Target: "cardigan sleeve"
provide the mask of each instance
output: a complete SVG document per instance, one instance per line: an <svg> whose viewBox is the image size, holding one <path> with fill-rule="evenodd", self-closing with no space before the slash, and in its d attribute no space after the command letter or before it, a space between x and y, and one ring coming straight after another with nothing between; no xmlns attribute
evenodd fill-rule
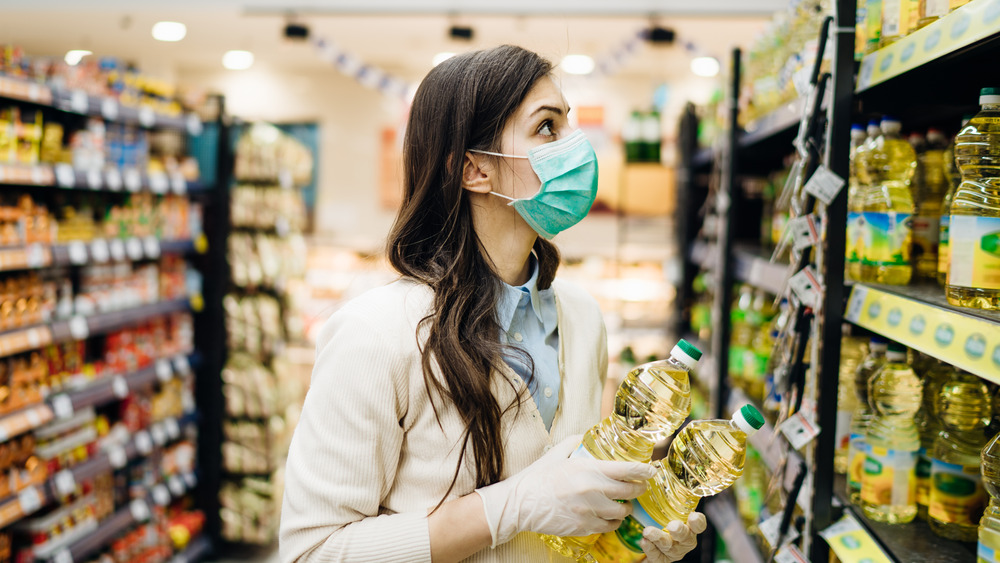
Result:
<svg viewBox="0 0 1000 563"><path fill-rule="evenodd" d="M281 562L430 562L430 544L426 513L379 514L380 503L394 482L404 436L401 422L407 411L407 359L399 346L372 325L373 321L356 308L348 307L335 313L320 332L311 383L289 450L280 527L279 549Z"/></svg>

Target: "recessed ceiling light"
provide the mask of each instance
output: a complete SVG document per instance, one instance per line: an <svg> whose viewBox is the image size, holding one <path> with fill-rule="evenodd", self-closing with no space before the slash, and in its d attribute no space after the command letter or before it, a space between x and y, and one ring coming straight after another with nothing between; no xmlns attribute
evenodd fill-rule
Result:
<svg viewBox="0 0 1000 563"><path fill-rule="evenodd" d="M152 35L156 40L168 42L174 42L182 40L186 35L186 27L183 23L167 21L161 21L154 24L152 31Z"/></svg>
<svg viewBox="0 0 1000 563"><path fill-rule="evenodd" d="M242 70L250 68L254 62L254 56L252 52L241 50L229 50L223 56L222 63L225 68L231 70Z"/></svg>
<svg viewBox="0 0 1000 563"><path fill-rule="evenodd" d="M713 57L705 56L693 58L691 64L691 70L695 75L703 77L713 77L719 74L720 68L720 64L718 60Z"/></svg>
<svg viewBox="0 0 1000 563"><path fill-rule="evenodd" d="M457 53L451 52L441 52L434 55L432 63L434 67L448 59L454 56Z"/></svg>
<svg viewBox="0 0 1000 563"><path fill-rule="evenodd" d="M66 53L64 57L64 61L69 65L74 66L81 62L82 58L89 55L93 54L92 51L86 50L81 50L77 49L75 50L71 50Z"/></svg>
<svg viewBox="0 0 1000 563"><path fill-rule="evenodd" d="M590 57L586 55L571 54L564 57L559 66L566 72L570 74L584 75L589 74L594 71L595 65L594 60Z"/></svg>

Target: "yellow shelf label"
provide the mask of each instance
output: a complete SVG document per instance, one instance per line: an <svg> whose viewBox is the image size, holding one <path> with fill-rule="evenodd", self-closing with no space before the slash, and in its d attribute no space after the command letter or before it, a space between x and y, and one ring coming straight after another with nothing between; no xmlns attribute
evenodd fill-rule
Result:
<svg viewBox="0 0 1000 563"><path fill-rule="evenodd" d="M1000 32L1000 0L974 0L968 4L890 45L866 56L862 59L856 91L861 91L978 41Z"/></svg>
<svg viewBox="0 0 1000 563"><path fill-rule="evenodd" d="M846 320L914 349L942 360L993 382L1000 383L1000 327L996 323L886 292L857 283L852 290L845 315Z"/></svg>
<svg viewBox="0 0 1000 563"><path fill-rule="evenodd" d="M826 541L839 560L843 563L891 563L891 561L874 540L851 515L845 514L839 521L819 533Z"/></svg>

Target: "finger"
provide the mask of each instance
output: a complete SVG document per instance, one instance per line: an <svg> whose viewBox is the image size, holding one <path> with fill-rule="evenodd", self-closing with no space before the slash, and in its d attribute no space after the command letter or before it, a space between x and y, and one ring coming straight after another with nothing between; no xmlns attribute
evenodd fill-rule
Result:
<svg viewBox="0 0 1000 563"><path fill-rule="evenodd" d="M652 526L646 526L643 531L643 538L647 540L652 544L660 551L665 554L675 545L671 535L656 527Z"/></svg>
<svg viewBox="0 0 1000 563"><path fill-rule="evenodd" d="M680 544L686 543L694 537L690 529L685 524L677 520L675 520L668 523L667 528L666 528L674 542Z"/></svg>
<svg viewBox="0 0 1000 563"><path fill-rule="evenodd" d="M601 492L608 498L614 500L625 500L637 498L647 490L647 484L644 482L626 482L606 479L600 488Z"/></svg>
<svg viewBox="0 0 1000 563"><path fill-rule="evenodd" d="M648 563L669 563L670 559L651 542L645 539L641 539L639 545L646 557L645 561Z"/></svg>
<svg viewBox="0 0 1000 563"><path fill-rule="evenodd" d="M631 462L598 460L594 460L595 467L607 477L620 481L646 481L652 478L656 473L656 468L650 464Z"/></svg>
<svg viewBox="0 0 1000 563"><path fill-rule="evenodd" d="M620 503L607 498L601 498L593 501L589 504L590 514L600 519L610 521L615 520L620 521L625 519L632 511L631 503Z"/></svg>
<svg viewBox="0 0 1000 563"><path fill-rule="evenodd" d="M707 529L707 521L705 515L699 512L693 512L689 515L687 524L689 529L696 534L699 534L703 532Z"/></svg>

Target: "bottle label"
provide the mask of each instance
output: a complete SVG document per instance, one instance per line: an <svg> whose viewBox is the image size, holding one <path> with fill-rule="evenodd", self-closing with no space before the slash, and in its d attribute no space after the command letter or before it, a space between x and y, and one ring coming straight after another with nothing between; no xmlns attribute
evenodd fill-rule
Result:
<svg viewBox="0 0 1000 563"><path fill-rule="evenodd" d="M864 216L867 227L864 237L863 246L860 252L863 264L870 266L910 266L911 215L906 213L888 212L865 212Z"/></svg>
<svg viewBox="0 0 1000 563"><path fill-rule="evenodd" d="M587 459L598 459L586 448L585 443L582 443L571 453L570 458Z"/></svg>
<svg viewBox="0 0 1000 563"><path fill-rule="evenodd" d="M852 411L838 410L837 415L835 433L835 438L836 450L841 451L847 451L851 440L850 425L852 415Z"/></svg>
<svg viewBox="0 0 1000 563"><path fill-rule="evenodd" d="M978 532L977 563L1000 563L1000 532L993 529L980 526Z"/></svg>
<svg viewBox="0 0 1000 563"><path fill-rule="evenodd" d="M924 10L924 17L940 17L948 14L950 10L949 0L924 0L925 7Z"/></svg>
<svg viewBox="0 0 1000 563"><path fill-rule="evenodd" d="M932 260L936 259L936 255L938 247L940 231L939 218L935 216L914 215L912 219L912 253L914 259L919 259L923 257L928 257Z"/></svg>
<svg viewBox="0 0 1000 563"><path fill-rule="evenodd" d="M929 509L928 513L930 517L942 522L966 525L977 525L986 505L986 495L982 483L979 466L965 466L947 463L934 458L931 463L931 483Z"/></svg>
<svg viewBox="0 0 1000 563"><path fill-rule="evenodd" d="M744 376L744 360L747 349L742 346L731 345L729 352L729 373L738 377Z"/></svg>
<svg viewBox="0 0 1000 563"><path fill-rule="evenodd" d="M877 47L880 41L882 29L881 23L882 19L882 8L880 0L868 0L866 12L867 20L867 32L866 36L867 42L866 51Z"/></svg>
<svg viewBox="0 0 1000 563"><path fill-rule="evenodd" d="M945 215L940 217L938 257L938 272L941 274L946 274L949 268L950 252L950 215Z"/></svg>
<svg viewBox="0 0 1000 563"><path fill-rule="evenodd" d="M642 533L644 526L637 520L629 515L614 533L603 533L590 549L590 554L600 561L612 561L618 563L635 563L644 560L645 556L638 544L642 539Z"/></svg>
<svg viewBox="0 0 1000 563"><path fill-rule="evenodd" d="M846 258L849 263L860 263L861 259L860 252L864 245L862 237L865 230L864 214L860 212L852 211L848 213L846 249Z"/></svg>
<svg viewBox="0 0 1000 563"><path fill-rule="evenodd" d="M917 480L916 501L918 505L928 506L930 501L931 471L931 461L926 452L925 448L921 448L918 453L918 457L915 471Z"/></svg>
<svg viewBox="0 0 1000 563"><path fill-rule="evenodd" d="M890 450L885 448L869 446L862 473L861 497L864 502L875 505L911 505L915 503L916 495L916 477L915 472L917 451Z"/></svg>
<svg viewBox="0 0 1000 563"><path fill-rule="evenodd" d="M882 37L891 37L898 36L901 31L901 24L909 18L903 17L904 6L908 6L909 2L901 0L883 0L882 7Z"/></svg>
<svg viewBox="0 0 1000 563"><path fill-rule="evenodd" d="M848 452L848 468L847 477L850 490L861 491L862 476L865 459L867 458L867 444L863 434L851 433Z"/></svg>
<svg viewBox="0 0 1000 563"><path fill-rule="evenodd" d="M985 289L1000 289L1000 217L983 217L960 215L951 215L949 231L950 245L949 284L958 286Z"/></svg>

